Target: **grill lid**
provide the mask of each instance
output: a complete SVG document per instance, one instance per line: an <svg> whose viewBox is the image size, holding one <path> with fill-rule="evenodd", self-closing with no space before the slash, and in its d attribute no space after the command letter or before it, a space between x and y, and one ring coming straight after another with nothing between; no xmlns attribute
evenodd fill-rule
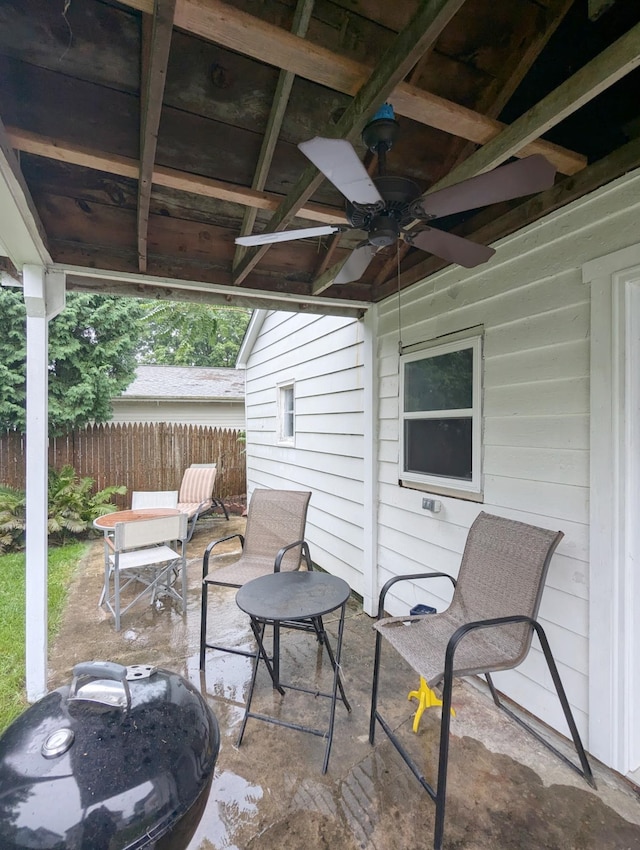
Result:
<svg viewBox="0 0 640 850"><path fill-rule="evenodd" d="M53 691L25 711L0 737L0 846L5 850L20 850L37 847L42 850L126 850L151 847L185 817L201 795L208 793L219 748L219 731L215 716L199 692L187 680L170 671L137 665L127 668L111 662L85 662L74 667L72 684Z"/></svg>

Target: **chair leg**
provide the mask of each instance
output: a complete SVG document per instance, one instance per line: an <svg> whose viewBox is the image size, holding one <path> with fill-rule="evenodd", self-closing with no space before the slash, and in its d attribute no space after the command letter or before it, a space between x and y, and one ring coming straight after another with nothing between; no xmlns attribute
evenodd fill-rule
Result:
<svg viewBox="0 0 640 850"><path fill-rule="evenodd" d="M206 643L207 623L208 586L208 584L205 580L202 583L201 608L201 621L200 644L200 650L199 669L204 672L205 666Z"/></svg>
<svg viewBox="0 0 640 850"><path fill-rule="evenodd" d="M541 625L534 620L533 626L539 639L567 723L580 764L580 768L554 746L534 728L511 710L500 700L491 678L490 674L485 674L495 704L555 755L570 768L582 776L591 787L596 788L596 783L579 734L562 682L545 633Z"/></svg>
<svg viewBox="0 0 640 850"><path fill-rule="evenodd" d="M114 566L114 608L115 630L120 632L120 580L119 567L116 563Z"/></svg>
<svg viewBox="0 0 640 850"><path fill-rule="evenodd" d="M370 744L374 745L377 704L377 700L379 680L379 672L381 649L381 641L382 637L379 631L376 631L376 637L373 676L369 733L369 740Z"/></svg>
<svg viewBox="0 0 640 850"><path fill-rule="evenodd" d="M443 685L442 709L437 782L435 803L436 807L434 834L434 850L441 850L443 841L446 798L446 791L448 764L452 699L453 676L445 674Z"/></svg>
<svg viewBox="0 0 640 850"><path fill-rule="evenodd" d="M181 563L180 567L182 586L181 584L182 594L182 613L186 615L187 601L187 568L184 547L184 543L183 541L181 552Z"/></svg>

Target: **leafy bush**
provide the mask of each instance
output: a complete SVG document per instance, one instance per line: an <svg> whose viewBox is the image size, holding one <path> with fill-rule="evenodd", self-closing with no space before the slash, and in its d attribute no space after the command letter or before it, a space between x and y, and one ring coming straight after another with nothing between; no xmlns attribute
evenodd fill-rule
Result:
<svg viewBox="0 0 640 850"><path fill-rule="evenodd" d="M66 465L58 472L54 470L49 470L48 491L49 508L48 521L48 533L53 542L62 543L89 530L97 517L117 510L110 501L113 495L126 493L126 486L111 486L92 494L94 479L89 477L79 478L72 466Z"/></svg>
<svg viewBox="0 0 640 850"><path fill-rule="evenodd" d="M48 482L48 532L51 543L61 544L90 530L93 522L98 516L115 511L117 507L110 502L113 495L126 493L126 486L110 486L92 494L94 479L89 477L79 478L73 468L68 464L59 471L50 470ZM24 547L26 519L26 499L24 491L5 486L0 486L0 553L19 550Z"/></svg>
<svg viewBox="0 0 640 850"><path fill-rule="evenodd" d="M0 485L0 554L6 551L14 551L24 547L26 516L26 498L25 491L16 489L5 485Z"/></svg>

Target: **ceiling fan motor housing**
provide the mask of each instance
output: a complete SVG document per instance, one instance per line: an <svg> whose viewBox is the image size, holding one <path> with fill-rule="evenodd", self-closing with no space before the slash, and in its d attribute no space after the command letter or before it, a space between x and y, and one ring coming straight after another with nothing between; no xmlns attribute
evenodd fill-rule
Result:
<svg viewBox="0 0 640 850"><path fill-rule="evenodd" d="M385 247L394 243L398 237L401 228L407 226L414 218L410 209L412 202L422 194L417 184L407 178L385 175L372 179L385 203L383 208L346 202L346 214L349 221L354 228L367 231L369 243L377 247Z"/></svg>

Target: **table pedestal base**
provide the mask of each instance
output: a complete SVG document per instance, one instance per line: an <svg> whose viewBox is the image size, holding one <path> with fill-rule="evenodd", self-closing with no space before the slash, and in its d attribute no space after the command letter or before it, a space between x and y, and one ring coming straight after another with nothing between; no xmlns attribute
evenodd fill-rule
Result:
<svg viewBox="0 0 640 850"><path fill-rule="evenodd" d="M325 647L333 670L333 684L332 691L328 693L291 684L285 684L280 680L279 661L279 644L281 621L264 620L251 616L251 627L257 643L250 686L245 713L238 739L237 746L241 745L247 722L251 718L315 735L327 739L325 750L322 773L327 771L333 736L336 703L339 699L350 713L351 707L346 697L340 675L340 662L346 602L341 605L336 651L334 655L321 617L315 617L290 623L292 627L315 631L321 645ZM285 689L298 691L331 700L329 724L327 729L320 729L279 719L271 716L250 711L259 663L262 658L272 680L274 688L284 697ZM269 658L264 646L264 633L266 625L272 625L274 630L274 638L273 659Z"/></svg>

